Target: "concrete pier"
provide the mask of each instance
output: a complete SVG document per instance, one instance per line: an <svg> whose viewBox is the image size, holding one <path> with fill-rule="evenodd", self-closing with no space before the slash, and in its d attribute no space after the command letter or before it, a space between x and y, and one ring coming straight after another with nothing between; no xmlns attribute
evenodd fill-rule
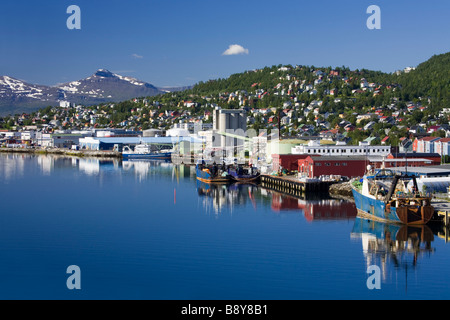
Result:
<svg viewBox="0 0 450 320"><path fill-rule="evenodd" d="M450 227L450 202L449 202L445 200L441 200L435 199L431 203L435 209L435 211L438 217L442 219L443 222L445 227L448 228Z"/></svg>
<svg viewBox="0 0 450 320"><path fill-rule="evenodd" d="M297 196L304 194L311 193L328 193L329 187L336 182L328 182L323 181L313 182L306 182L300 181L295 177L284 176L278 177L280 176L261 175L261 186L265 188Z"/></svg>

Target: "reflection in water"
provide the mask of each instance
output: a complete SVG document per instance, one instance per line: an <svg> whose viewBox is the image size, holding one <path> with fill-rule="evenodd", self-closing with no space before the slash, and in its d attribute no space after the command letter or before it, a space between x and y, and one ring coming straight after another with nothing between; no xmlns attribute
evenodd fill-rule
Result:
<svg viewBox="0 0 450 320"><path fill-rule="evenodd" d="M0 160L1 158L0 165L0 176L5 181L9 181L13 177L22 177L24 173L25 160L27 157L27 155L15 154L2 154Z"/></svg>
<svg viewBox="0 0 450 320"><path fill-rule="evenodd" d="M150 170L151 164L150 162L140 161L124 161L123 164L123 170L126 171L134 170L136 176L140 182L146 178L147 177Z"/></svg>
<svg viewBox="0 0 450 320"><path fill-rule="evenodd" d="M336 199L316 199L306 200L297 198L276 192L272 192L272 207L273 211L279 212L283 210L301 210L308 221L319 220L325 220L352 219L356 217L357 213L355 203Z"/></svg>
<svg viewBox="0 0 450 320"><path fill-rule="evenodd" d="M100 163L98 159L92 158L88 158L84 159L80 159L79 162L79 170L88 175L98 175L100 171Z"/></svg>
<svg viewBox="0 0 450 320"><path fill-rule="evenodd" d="M54 163L55 157L49 156L41 156L37 158L37 162L40 167L43 174L44 175L50 175L54 167Z"/></svg>
<svg viewBox="0 0 450 320"><path fill-rule="evenodd" d="M205 212L209 213L212 209L216 215L220 213L226 208L229 208L232 213L233 206L244 205L250 200L256 210L256 203L253 195L258 188L254 185L250 184L234 184L230 185L212 184L205 183L197 180L197 190L198 194L202 199Z"/></svg>
<svg viewBox="0 0 450 320"><path fill-rule="evenodd" d="M122 162L122 166L124 171L133 172L137 178L140 183L146 180L151 177L155 177L157 178L165 176L166 177L171 177L172 180L177 180L178 183L181 178L187 178L192 177L193 173L195 176L195 169L193 169L189 166L181 165L173 165L170 161L162 160L128 160Z"/></svg>
<svg viewBox="0 0 450 320"><path fill-rule="evenodd" d="M385 283L389 275L390 266L394 267L396 272L403 270L405 271L405 278L409 269L415 270L419 263L420 258L424 256L428 256L436 250L430 246L434 239L433 231L427 225L421 226L412 226L389 224L368 220L357 217L351 234L352 239L361 239L362 243L363 253L367 266L374 265L379 266L382 272L382 278Z"/></svg>
<svg viewBox="0 0 450 320"><path fill-rule="evenodd" d="M203 200L203 205L206 212L209 212L211 207L215 214L219 214L223 209L228 207L232 210L232 206L244 205L250 202L255 210L258 203L263 202L267 205L270 205L273 212L277 213L288 212L303 214L308 221L319 220L324 220L352 219L356 217L357 211L354 203L335 199L325 199L319 200L315 199L309 200L302 199L259 187L253 184L235 184L227 185L209 184L197 181L197 190L199 195Z"/></svg>
<svg viewBox="0 0 450 320"><path fill-rule="evenodd" d="M181 165L176 167L167 161L155 160L122 161L122 159L110 158L70 157L58 155L9 154L0 154L0 175L6 182L12 177L23 176L24 169L26 165L36 164L43 175L48 176L54 171L59 169L76 168L82 173L91 176L101 176L103 172L116 171L119 175L124 171L133 172L140 183L151 176L166 175L178 180L182 177L195 177L195 169L193 170L188 166Z"/></svg>

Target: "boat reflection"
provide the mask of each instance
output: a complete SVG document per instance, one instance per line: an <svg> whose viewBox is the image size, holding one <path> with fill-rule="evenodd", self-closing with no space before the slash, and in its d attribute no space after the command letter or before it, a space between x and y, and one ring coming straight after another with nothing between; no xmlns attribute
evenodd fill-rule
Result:
<svg viewBox="0 0 450 320"><path fill-rule="evenodd" d="M254 194L258 188L256 185L250 184L234 184L230 185L218 184L210 184L197 180L197 190L199 197L203 199L203 207L206 212L213 210L215 214L219 214L227 207L231 212L234 206L243 205L250 201L256 210L256 202L254 196Z"/></svg>
<svg viewBox="0 0 450 320"><path fill-rule="evenodd" d="M431 255L436 250L431 246L434 239L434 234L431 228L427 225L417 226L412 226L384 223L365 219L358 216L355 220L353 229L351 233L351 238L355 240L361 240L363 253L367 267L372 265L376 265L380 267L382 274L382 280L385 282L390 277L392 269L389 267L394 267L395 272L401 270L405 270L406 277L408 268L414 269L418 266L420 258Z"/></svg>
<svg viewBox="0 0 450 320"><path fill-rule="evenodd" d="M205 211L208 213L211 207L217 215L224 209L227 208L231 209L235 206L250 203L256 211L258 204L263 203L265 207L269 205L274 213L279 214L288 213L303 214L308 221L321 220L332 220L353 219L357 216L357 211L354 203L343 200L331 199L302 199L260 187L255 184L233 184L229 185L211 184L197 181L197 187L198 195L202 198Z"/></svg>

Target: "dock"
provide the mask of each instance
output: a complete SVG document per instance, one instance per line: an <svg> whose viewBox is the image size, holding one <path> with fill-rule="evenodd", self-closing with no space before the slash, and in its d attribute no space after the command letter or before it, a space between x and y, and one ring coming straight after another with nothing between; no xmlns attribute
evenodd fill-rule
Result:
<svg viewBox="0 0 450 320"><path fill-rule="evenodd" d="M432 205L435 209L435 211L439 217L443 218L443 222L446 227L450 227L449 221L450 219L450 202L443 200L438 200L436 199L432 201Z"/></svg>
<svg viewBox="0 0 450 320"><path fill-rule="evenodd" d="M438 234L439 237L444 239L446 243L449 241L450 235L450 202L442 199L434 199L431 204L435 209L435 213L437 218L442 221L443 228L442 229Z"/></svg>
<svg viewBox="0 0 450 320"><path fill-rule="evenodd" d="M260 183L262 187L276 191L297 196L308 193L328 193L330 185L337 183L332 181L327 181L307 182L298 180L296 177L288 176L281 176L261 175Z"/></svg>

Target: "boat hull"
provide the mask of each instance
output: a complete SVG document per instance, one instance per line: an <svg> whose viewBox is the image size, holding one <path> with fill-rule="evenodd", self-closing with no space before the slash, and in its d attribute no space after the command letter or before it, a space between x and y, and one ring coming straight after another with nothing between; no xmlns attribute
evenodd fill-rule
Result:
<svg viewBox="0 0 450 320"><path fill-rule="evenodd" d="M196 169L196 173L197 179L198 180L205 183L213 183L224 184L232 182L229 176L223 177L214 177L207 171L202 170L197 167Z"/></svg>
<svg viewBox="0 0 450 320"><path fill-rule="evenodd" d="M143 154L123 153L122 155L123 159L142 159L161 160L170 160L171 158L171 153L159 153Z"/></svg>
<svg viewBox="0 0 450 320"><path fill-rule="evenodd" d="M232 180L236 182L240 182L244 183L251 182L257 182L260 178L260 173L258 172L247 169L248 170L240 170L237 168L228 168L228 173Z"/></svg>
<svg viewBox="0 0 450 320"><path fill-rule="evenodd" d="M260 174L256 174L258 175L253 175L235 176L231 176L231 179L237 182L247 183L250 182L257 182L260 178Z"/></svg>
<svg viewBox="0 0 450 320"><path fill-rule="evenodd" d="M352 186L352 192L359 215L374 220L384 222L412 225L420 225L427 224L431 219L434 213L434 208L431 206L415 206L391 207L381 200L376 199L363 195Z"/></svg>

